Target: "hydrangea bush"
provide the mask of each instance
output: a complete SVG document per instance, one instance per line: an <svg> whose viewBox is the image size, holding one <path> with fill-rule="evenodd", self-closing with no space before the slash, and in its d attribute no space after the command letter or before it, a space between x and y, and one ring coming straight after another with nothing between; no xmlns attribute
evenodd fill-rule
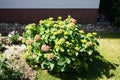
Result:
<svg viewBox="0 0 120 80"><path fill-rule="evenodd" d="M72 69L78 69L81 67L85 68L87 69L89 65L88 66L88 61L92 60L92 57L95 57L99 55L93 52L97 51L96 50L96 46L98 45L98 42L95 36L98 34L94 32L92 33L86 33L82 30L77 29L81 26L78 24L77 24L76 20L70 16L68 16L67 19L63 20L62 21L62 17L58 17L57 21L52 18L49 18L44 20L40 20L39 24L37 25L34 23L27 25L23 34L23 37L22 42L26 45L27 49L27 50L23 55L29 65L34 68L39 66L43 69L45 69L49 71L62 72Z"/></svg>

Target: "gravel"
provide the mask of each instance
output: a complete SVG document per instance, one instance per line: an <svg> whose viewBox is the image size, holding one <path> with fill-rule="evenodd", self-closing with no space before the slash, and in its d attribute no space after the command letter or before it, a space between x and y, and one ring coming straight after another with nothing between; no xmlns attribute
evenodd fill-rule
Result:
<svg viewBox="0 0 120 80"><path fill-rule="evenodd" d="M91 31L100 32L120 32L120 28L114 25L108 24L109 25L103 24L102 24L99 22L96 23L98 24L87 24L81 25L80 29L82 29L87 32L93 32ZM2 33L4 35L8 35L8 33L14 30L19 31L17 32L22 33L24 31L26 24L12 23L0 23L0 33Z"/></svg>
<svg viewBox="0 0 120 80"><path fill-rule="evenodd" d="M8 35L9 33L10 32L14 30L19 31L19 33L22 33L23 32L26 25L25 24L13 23L0 23L0 33L2 33L4 35Z"/></svg>

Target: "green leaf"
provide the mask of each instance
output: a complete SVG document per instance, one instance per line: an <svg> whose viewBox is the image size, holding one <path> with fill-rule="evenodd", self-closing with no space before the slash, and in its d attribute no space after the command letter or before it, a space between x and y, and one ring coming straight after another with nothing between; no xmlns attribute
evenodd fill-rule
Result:
<svg viewBox="0 0 120 80"><path fill-rule="evenodd" d="M90 55L92 55L93 51L94 50L89 50L88 53Z"/></svg>
<svg viewBox="0 0 120 80"><path fill-rule="evenodd" d="M26 33L26 34L30 36L32 34L31 30L27 30Z"/></svg>
<svg viewBox="0 0 120 80"><path fill-rule="evenodd" d="M35 42L33 43L34 49L40 49L40 43Z"/></svg>
<svg viewBox="0 0 120 80"><path fill-rule="evenodd" d="M70 31L71 36L73 32L74 31Z"/></svg>
<svg viewBox="0 0 120 80"><path fill-rule="evenodd" d="M67 61L63 58L62 58L58 61L58 65L59 65L63 66L66 62Z"/></svg>
<svg viewBox="0 0 120 80"><path fill-rule="evenodd" d="M88 70L88 63L84 62L83 65L86 70Z"/></svg>
<svg viewBox="0 0 120 80"><path fill-rule="evenodd" d="M44 64L45 66L45 62L42 62L41 64L41 68L44 69L45 69Z"/></svg>
<svg viewBox="0 0 120 80"><path fill-rule="evenodd" d="M55 39L56 38L53 34L53 36L51 36L51 39Z"/></svg>
<svg viewBox="0 0 120 80"><path fill-rule="evenodd" d="M77 52L75 52L75 54L77 57L79 53Z"/></svg>
<svg viewBox="0 0 120 80"><path fill-rule="evenodd" d="M57 47L56 50L58 53L60 49L60 47Z"/></svg>
<svg viewBox="0 0 120 80"><path fill-rule="evenodd" d="M61 47L60 46L60 51L62 52L66 51Z"/></svg>
<svg viewBox="0 0 120 80"><path fill-rule="evenodd" d="M66 70L66 66L64 65L60 67L61 72L64 72Z"/></svg>
<svg viewBox="0 0 120 80"><path fill-rule="evenodd" d="M52 71L55 65L52 63L50 63L50 70Z"/></svg>
<svg viewBox="0 0 120 80"><path fill-rule="evenodd" d="M70 64L71 60L68 58L67 57L66 61L69 65Z"/></svg>

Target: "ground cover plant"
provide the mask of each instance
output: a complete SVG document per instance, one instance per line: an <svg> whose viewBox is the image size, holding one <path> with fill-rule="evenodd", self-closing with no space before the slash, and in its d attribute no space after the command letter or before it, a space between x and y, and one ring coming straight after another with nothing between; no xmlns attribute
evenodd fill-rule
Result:
<svg viewBox="0 0 120 80"><path fill-rule="evenodd" d="M2 55L0 53L0 80L20 80L21 74L22 76L22 72L20 70L16 69L12 68L14 67L12 66L11 65L7 63L7 59Z"/></svg>
<svg viewBox="0 0 120 80"><path fill-rule="evenodd" d="M77 29L81 26L78 24L77 24L76 20L70 16L68 16L67 19L63 20L62 21L62 17L58 17L58 20L54 20L53 18L49 18L44 20L40 20L39 24L37 26L35 23L27 25L23 34L23 38L22 42L26 45L27 49L27 50L23 55L23 56L26 60L26 61L30 66L34 68L39 66L43 69L45 69L49 71L57 72L61 72L68 71L71 69L73 69L77 70L81 68L83 68L86 70L88 69L89 65L88 63L93 61L93 58L97 57L101 57L100 56L96 49L98 44L97 38L96 37L97 33L93 32L94 33L86 33L82 30Z"/></svg>
<svg viewBox="0 0 120 80"><path fill-rule="evenodd" d="M10 44L14 44L19 42L21 39L19 38L21 38L18 32L19 31L13 31L9 33L8 36L8 40Z"/></svg>

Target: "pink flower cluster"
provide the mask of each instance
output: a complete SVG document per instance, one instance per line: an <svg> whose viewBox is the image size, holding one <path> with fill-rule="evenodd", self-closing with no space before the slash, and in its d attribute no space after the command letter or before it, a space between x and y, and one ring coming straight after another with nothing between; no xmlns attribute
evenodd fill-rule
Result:
<svg viewBox="0 0 120 80"><path fill-rule="evenodd" d="M70 21L72 23L76 23L76 20L73 18L71 18Z"/></svg>
<svg viewBox="0 0 120 80"><path fill-rule="evenodd" d="M45 45L42 45L41 50L45 52L49 51L51 47L47 45L43 44Z"/></svg>
<svg viewBox="0 0 120 80"><path fill-rule="evenodd" d="M33 40L30 40L30 39L25 42L28 44L32 44L33 42Z"/></svg>

